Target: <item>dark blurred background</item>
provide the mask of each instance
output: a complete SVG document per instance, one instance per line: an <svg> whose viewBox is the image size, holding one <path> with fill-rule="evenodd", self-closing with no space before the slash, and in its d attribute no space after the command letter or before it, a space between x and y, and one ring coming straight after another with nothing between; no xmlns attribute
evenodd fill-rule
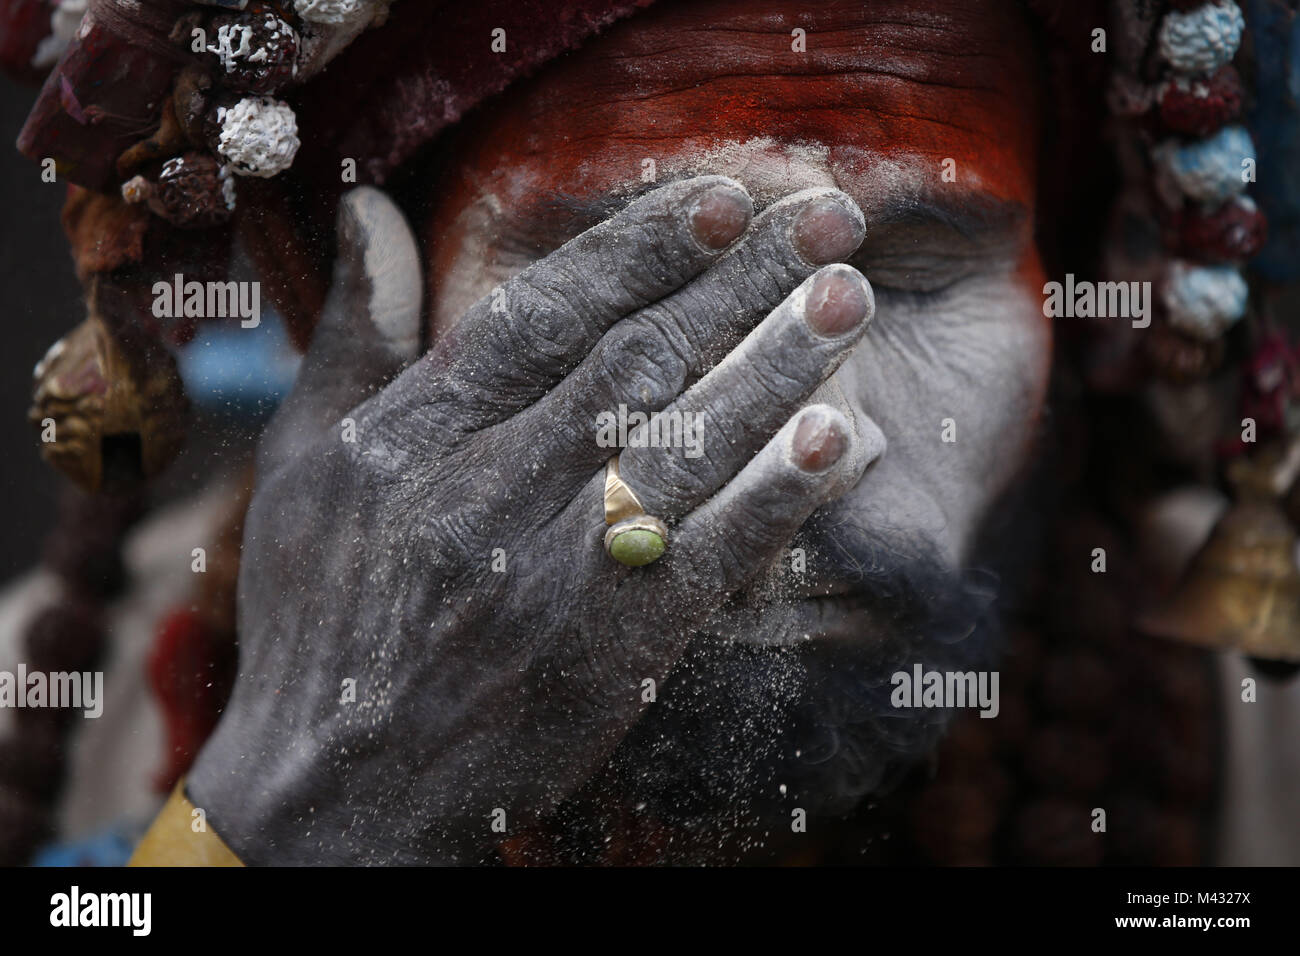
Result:
<svg viewBox="0 0 1300 956"><path fill-rule="evenodd" d="M0 347L0 491L5 517L0 542L0 586L35 562L42 539L53 518L56 493L62 480L40 460L36 435L25 419L31 397L31 370L50 345L84 318L81 292L59 220L66 184L41 182L40 167L19 154L14 144L37 91L0 79L0 245L0 290L4 294L3 343Z"/></svg>

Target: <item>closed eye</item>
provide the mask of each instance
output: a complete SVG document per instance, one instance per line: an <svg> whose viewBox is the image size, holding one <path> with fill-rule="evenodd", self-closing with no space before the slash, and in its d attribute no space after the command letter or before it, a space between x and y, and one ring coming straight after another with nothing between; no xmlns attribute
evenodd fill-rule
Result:
<svg viewBox="0 0 1300 956"><path fill-rule="evenodd" d="M945 197L943 203L913 199L904 202L890 214L869 226L867 237L849 262L861 271L876 288L904 293L941 295L953 285L974 275L1001 272L1017 261L1028 237L1027 217L1021 206L980 196L969 196L957 201Z"/></svg>
<svg viewBox="0 0 1300 956"><path fill-rule="evenodd" d="M948 296L963 280L959 278L944 285L929 289L899 288L872 282L872 288L877 300L878 307L889 308L903 308L910 311L930 308Z"/></svg>

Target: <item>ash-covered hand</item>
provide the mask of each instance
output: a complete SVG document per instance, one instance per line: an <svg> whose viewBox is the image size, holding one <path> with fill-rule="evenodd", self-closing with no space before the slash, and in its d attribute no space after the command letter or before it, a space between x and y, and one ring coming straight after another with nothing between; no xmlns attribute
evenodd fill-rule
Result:
<svg viewBox="0 0 1300 956"><path fill-rule="evenodd" d="M814 510L851 487L883 449L881 434L828 404L806 404L862 336L874 309L870 285L850 266L817 266L847 257L863 239L863 216L847 195L827 188L792 194L754 217L749 196L736 181L711 175L662 186L523 271L476 305L415 364L422 283L415 243L398 210L376 189L358 189L344 200L334 287L297 385L262 440L256 490L247 520L239 588L240 674L230 706L188 780L190 797L246 863L472 862L490 857L495 844L572 793L600 767L643 712L645 680L663 681L698 629L733 592L782 556L790 538ZM598 420L622 406L701 424L690 447L626 447L620 452L621 475L646 509L669 526L667 551L654 563L630 569L606 554L603 493L610 448L599 440Z"/></svg>

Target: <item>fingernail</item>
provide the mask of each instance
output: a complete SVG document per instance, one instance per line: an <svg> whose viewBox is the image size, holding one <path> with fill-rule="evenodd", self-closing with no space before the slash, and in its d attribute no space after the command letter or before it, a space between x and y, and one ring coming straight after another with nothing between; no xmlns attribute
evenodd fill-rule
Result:
<svg viewBox="0 0 1300 956"><path fill-rule="evenodd" d="M796 251L810 264L819 265L845 258L858 248L864 237L864 229L859 218L842 204L828 197L822 197L813 201L799 213L793 224L792 236Z"/></svg>
<svg viewBox="0 0 1300 956"><path fill-rule="evenodd" d="M864 278L848 267L826 269L817 275L807 293L804 306L805 319L813 330L825 336L839 336L857 327L867 316L873 305L870 289Z"/></svg>
<svg viewBox="0 0 1300 956"><path fill-rule="evenodd" d="M707 249L716 251L724 248L737 238L746 228L752 216L752 204L747 194L729 185L717 185L704 192L691 208L689 215L692 232L698 242Z"/></svg>
<svg viewBox="0 0 1300 956"><path fill-rule="evenodd" d="M814 409L805 412L797 424L793 440L793 451L796 463L803 471L813 473L825 471L837 462L844 452L847 442L839 424L823 411Z"/></svg>

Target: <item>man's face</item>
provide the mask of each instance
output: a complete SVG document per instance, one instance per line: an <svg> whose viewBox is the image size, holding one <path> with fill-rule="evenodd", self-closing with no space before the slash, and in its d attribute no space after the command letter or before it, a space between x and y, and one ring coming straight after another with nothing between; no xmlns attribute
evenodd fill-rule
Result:
<svg viewBox="0 0 1300 956"><path fill-rule="evenodd" d="M618 207L648 182L706 173L728 174L746 185L758 208L796 190L831 185L851 195L866 215L867 238L849 261L873 283L878 313L865 338L814 400L834 403L859 422L874 421L887 440L887 450L855 488L816 516L796 543L807 551L807 573L798 580L774 571L782 601L771 601L772 588L758 588L736 601L733 633L750 642L785 644L808 635L861 640L883 627L882 615L866 616L854 597L886 562L924 560L954 571L980 559L970 552L979 524L1024 459L1043 399L1051 338L1041 311L1042 268L1032 240L1037 174L1039 80L1026 27L1013 4L968 0L911 4L898 0L828 4L794 15L780 2L665 4L627 22L482 112L458 144L431 221L433 334L450 326L469 304Z"/></svg>

